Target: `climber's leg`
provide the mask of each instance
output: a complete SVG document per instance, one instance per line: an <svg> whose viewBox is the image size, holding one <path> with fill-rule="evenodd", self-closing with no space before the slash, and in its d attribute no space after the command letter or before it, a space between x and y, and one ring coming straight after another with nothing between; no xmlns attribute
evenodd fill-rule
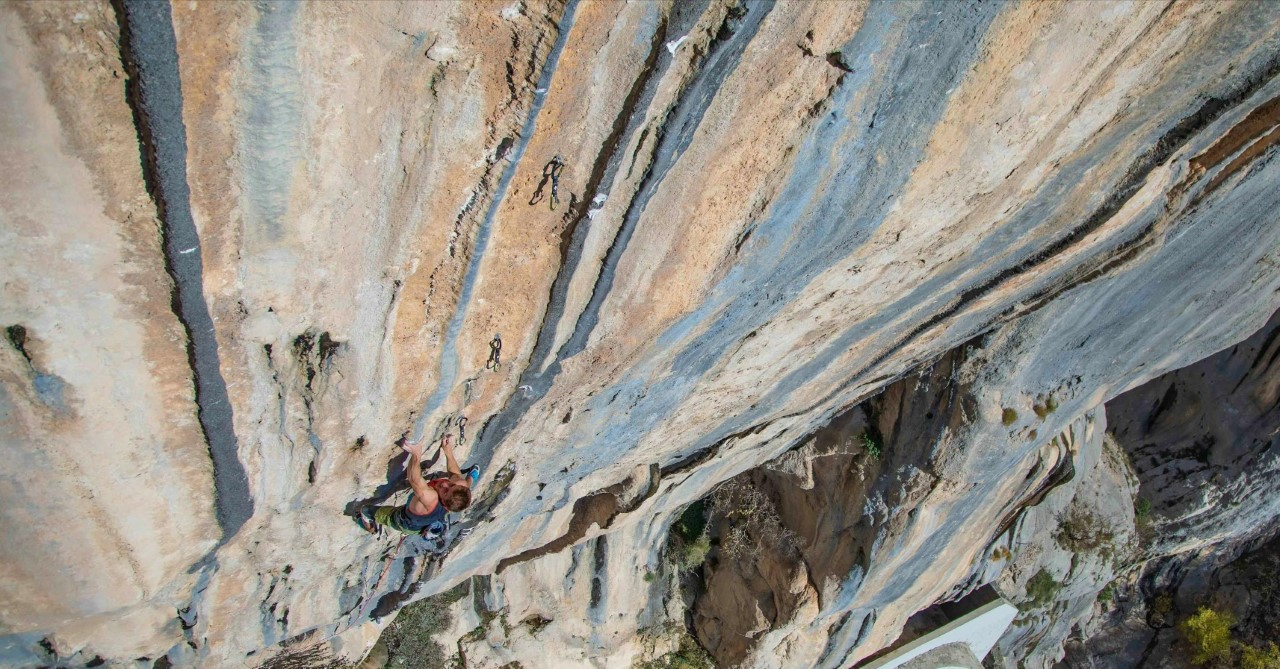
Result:
<svg viewBox="0 0 1280 669"><path fill-rule="evenodd" d="M396 506L378 506L362 510L361 516L364 520L361 525L369 524L371 528L374 523L402 533L412 533L402 527L400 511L404 507Z"/></svg>

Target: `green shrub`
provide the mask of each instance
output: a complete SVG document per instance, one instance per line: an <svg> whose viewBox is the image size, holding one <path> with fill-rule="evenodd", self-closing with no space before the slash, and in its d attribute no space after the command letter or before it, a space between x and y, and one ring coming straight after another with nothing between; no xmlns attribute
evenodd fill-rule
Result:
<svg viewBox="0 0 1280 669"><path fill-rule="evenodd" d="M1033 411L1039 419L1045 419L1048 415L1053 413L1059 406L1055 397L1051 394L1036 402L1033 406Z"/></svg>
<svg viewBox="0 0 1280 669"><path fill-rule="evenodd" d="M1152 510L1152 504L1149 499L1138 497L1134 503L1134 511L1135 519L1141 521L1149 518Z"/></svg>
<svg viewBox="0 0 1280 669"><path fill-rule="evenodd" d="M1234 622L1233 616L1202 605L1195 614L1177 626L1183 640L1191 647L1193 664L1202 666L1225 662L1230 659L1232 646L1230 629Z"/></svg>
<svg viewBox="0 0 1280 669"><path fill-rule="evenodd" d="M1002 414L1002 423L1006 426L1011 426L1018 420L1018 413L1012 408L1004 408Z"/></svg>
<svg viewBox="0 0 1280 669"><path fill-rule="evenodd" d="M672 526L672 532L681 540L685 542L692 542L705 533L707 526L707 504L702 499L687 506Z"/></svg>
<svg viewBox="0 0 1280 669"><path fill-rule="evenodd" d="M876 431L869 429L863 432L861 436L861 444L864 451L873 459L880 459L883 449L883 437Z"/></svg>
<svg viewBox="0 0 1280 669"><path fill-rule="evenodd" d="M1028 599L1018 606L1023 612L1044 608L1054 601L1061 589L1062 584L1054 579L1043 567L1027 582L1026 589Z"/></svg>
<svg viewBox="0 0 1280 669"><path fill-rule="evenodd" d="M681 542L673 556L674 563L681 571L688 571L701 566L705 562L710 549L710 537L704 533L692 542L685 543Z"/></svg>
<svg viewBox="0 0 1280 669"><path fill-rule="evenodd" d="M1098 602L1104 604L1109 604L1114 598L1114 582L1108 584L1098 593L1097 600Z"/></svg>
<svg viewBox="0 0 1280 669"><path fill-rule="evenodd" d="M688 571L703 565L710 549L710 539L708 533L708 508L706 503L700 500L689 505L672 525L667 540L666 553L669 564L682 571ZM653 577L646 575L646 581L652 581Z"/></svg>
<svg viewBox="0 0 1280 669"><path fill-rule="evenodd" d="M1163 627L1170 624L1173 610L1173 600L1171 596L1167 594L1159 594L1149 603L1149 623L1155 627Z"/></svg>
<svg viewBox="0 0 1280 669"><path fill-rule="evenodd" d="M1280 648L1273 642L1268 642L1267 648L1257 648L1246 646L1242 647L1241 654L1241 669L1280 669Z"/></svg>

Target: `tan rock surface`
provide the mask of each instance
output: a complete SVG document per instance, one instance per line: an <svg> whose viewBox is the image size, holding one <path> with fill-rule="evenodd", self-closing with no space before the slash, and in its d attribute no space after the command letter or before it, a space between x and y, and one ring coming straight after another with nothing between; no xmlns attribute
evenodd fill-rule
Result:
<svg viewBox="0 0 1280 669"><path fill-rule="evenodd" d="M5 447L22 465L3 487L7 541L4 619L15 664L166 655L177 665L248 666L335 637L473 575L494 575L487 597L516 622L539 614L557 622L529 639L492 621L469 657L539 666L546 648L582 664L622 665L673 643L657 631L681 616L670 579L642 580L657 571L671 518L718 483L786 453L855 404L984 333L989 357L973 366L973 402L938 437L926 459L901 462L869 500L868 517L849 518L869 544L863 562L842 542L819 547L826 570L809 568L812 596L742 651L755 666L843 666L891 642L913 613L960 587L1020 499L1049 436L1124 389L1247 337L1280 304L1273 100L1279 96L1277 21L1262 3L172 2L172 55L130 51L148 71L176 72L182 97L146 112L180 124L182 137L148 137L123 96L116 17L109 5L6 3L3 7L7 171L25 177L4 194L4 326L23 325L25 344L3 347ZM456 416L469 419L459 456L484 468L476 503L442 562L362 534L344 513L404 486L394 441L456 430ZM234 435L201 435L180 324L170 306L153 203L145 197L138 142L184 140L185 154L156 155L147 169L183 175ZM129 611L141 631L112 636L93 617ZM62 379L65 414L41 399L41 375ZM550 160L564 159L553 210L548 185L531 205ZM1060 394L1061 409L1037 424L1030 408L1045 393ZM763 577L780 591L810 593L787 569ZM213 483L238 466L247 476L247 491ZM214 509L245 511L245 522L217 527ZM211 467L206 442L233 437ZM112 447L85 459L85 443L108 438ZM500 367L490 370L491 342L500 335ZM52 634L60 657L51 659L39 639Z"/></svg>
<svg viewBox="0 0 1280 669"><path fill-rule="evenodd" d="M124 73L115 44L116 25L110 8L91 2L9 4L1 13L3 170L9 180L0 202L2 249L0 317L8 338L0 351L0 433L7 464L0 495L4 500L0 618L5 632L38 640L48 634L58 652L70 654L87 646L107 656L132 657L170 646L178 631L172 610L188 601L194 578L187 572L216 542L209 460L197 422L183 329L169 307L171 285L165 270L155 209L143 187L133 118L124 97ZM112 632L121 623L133 630L126 636Z"/></svg>

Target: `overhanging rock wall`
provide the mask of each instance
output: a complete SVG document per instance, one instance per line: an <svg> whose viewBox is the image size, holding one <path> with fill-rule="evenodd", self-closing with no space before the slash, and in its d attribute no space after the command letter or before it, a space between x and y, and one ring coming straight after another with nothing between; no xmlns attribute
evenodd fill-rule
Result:
<svg viewBox="0 0 1280 669"><path fill-rule="evenodd" d="M254 661L283 640L321 639L360 626L385 595L422 570L421 594L607 534L630 538L642 563L670 514L727 477L767 461L894 379L985 332L999 349L950 472L981 473L971 494L960 479L920 525L885 534L867 572L832 585L835 607L769 642L803 650L774 657L834 666L891 642L905 618L954 586L983 548L961 531L994 524L1014 500L1016 464L1083 413L1126 388L1243 339L1280 305L1275 151L1280 21L1266 3L942 3L592 2L172 4L173 51L162 57L116 42L120 25L153 36L109 4L15 2L2 7L6 165L18 178L3 201L3 437L14 466L2 494L7 576L0 592L7 658L30 664L149 657L212 666ZM402 435L436 437L455 415L469 418L463 459L483 465L482 502L462 523L472 529L441 564L402 563L381 580L387 544L363 535L342 512L400 475L392 443ZM188 201L154 189L167 214L184 204L199 236L200 278L234 433L201 431L189 350L204 333L173 311L157 210L143 183L183 169ZM182 98L156 110L124 94L125 80L175 67ZM1059 392L1063 407L1039 429L1025 419L1036 395ZM187 153L179 159L153 151L179 126ZM617 642L577 641L584 656L608 654ZM555 156L565 163L557 178L538 187ZM502 341L497 371L486 369L496 334ZM129 635L98 623L127 615ZM1001 423L1005 407L1022 407L1013 427ZM238 470L244 486L214 484Z"/></svg>

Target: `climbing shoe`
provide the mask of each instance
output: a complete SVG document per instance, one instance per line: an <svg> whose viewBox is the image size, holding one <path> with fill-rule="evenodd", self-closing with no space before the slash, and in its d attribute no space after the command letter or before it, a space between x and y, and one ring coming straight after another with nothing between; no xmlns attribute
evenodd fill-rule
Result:
<svg viewBox="0 0 1280 669"><path fill-rule="evenodd" d="M373 510L368 507L364 507L356 514L355 519L358 525L367 532L376 536L380 534L378 526L374 520L373 515Z"/></svg>

